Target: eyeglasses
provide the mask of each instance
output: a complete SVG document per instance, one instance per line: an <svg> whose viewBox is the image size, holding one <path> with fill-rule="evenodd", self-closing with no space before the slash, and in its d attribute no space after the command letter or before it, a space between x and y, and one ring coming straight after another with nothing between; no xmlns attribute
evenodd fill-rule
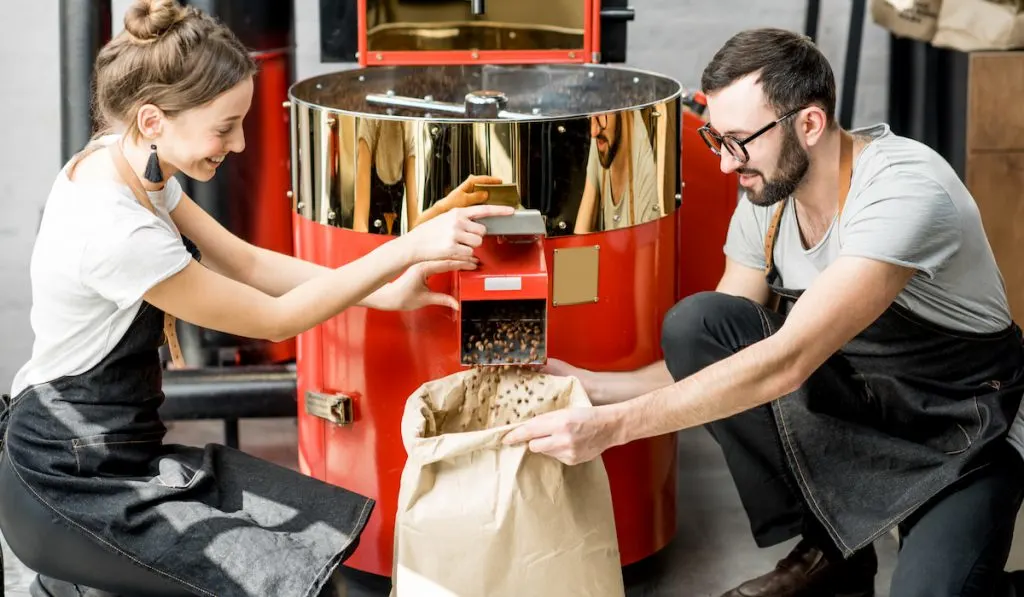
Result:
<svg viewBox="0 0 1024 597"><path fill-rule="evenodd" d="M722 146L739 163L744 164L749 161L749 155L745 147L750 142L767 132L787 118L799 112L802 108L797 108L787 113L753 133L744 139L739 139L732 135L721 135L711 129L710 122L699 128L698 131L701 137L708 146L716 155L721 156Z"/></svg>

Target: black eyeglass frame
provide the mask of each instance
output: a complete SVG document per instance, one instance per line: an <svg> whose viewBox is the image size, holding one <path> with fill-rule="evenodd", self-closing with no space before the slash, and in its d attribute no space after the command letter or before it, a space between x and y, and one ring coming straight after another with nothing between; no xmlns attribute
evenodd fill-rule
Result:
<svg viewBox="0 0 1024 597"><path fill-rule="evenodd" d="M786 119L796 114L805 108L801 107L788 112L741 140L733 135L721 135L711 129L711 122L707 123L698 129L700 136L715 155L721 157L721 151L715 147L713 142L717 141L720 147L725 147L729 154L741 164L746 164L750 158L745 146L770 130ZM743 153L742 157L736 155L730 148L730 144L725 143L727 139L736 144Z"/></svg>

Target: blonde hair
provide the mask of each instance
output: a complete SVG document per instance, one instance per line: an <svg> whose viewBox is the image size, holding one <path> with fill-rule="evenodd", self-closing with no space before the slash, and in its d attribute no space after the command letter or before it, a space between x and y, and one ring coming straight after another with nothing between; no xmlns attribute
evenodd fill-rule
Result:
<svg viewBox="0 0 1024 597"><path fill-rule="evenodd" d="M94 109L100 128L95 138L123 127L125 136L138 138L137 115L142 105L153 104L170 117L208 103L255 73L256 64L238 38L223 24L194 7L183 7L175 0L136 0L124 16L124 29L101 49L95 62Z"/></svg>

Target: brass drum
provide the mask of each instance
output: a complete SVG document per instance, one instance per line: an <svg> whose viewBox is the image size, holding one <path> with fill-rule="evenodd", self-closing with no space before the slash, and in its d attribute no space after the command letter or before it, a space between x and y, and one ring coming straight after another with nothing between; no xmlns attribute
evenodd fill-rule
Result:
<svg viewBox="0 0 1024 597"><path fill-rule="evenodd" d="M293 207L299 214L320 224L380 235L399 235L445 210L479 201L477 183L505 185L489 191L490 200L512 200L543 213L549 237L626 228L669 216L678 206L680 155L679 132L681 85L669 77L620 67L574 65L377 67L343 71L304 80L290 87Z"/></svg>

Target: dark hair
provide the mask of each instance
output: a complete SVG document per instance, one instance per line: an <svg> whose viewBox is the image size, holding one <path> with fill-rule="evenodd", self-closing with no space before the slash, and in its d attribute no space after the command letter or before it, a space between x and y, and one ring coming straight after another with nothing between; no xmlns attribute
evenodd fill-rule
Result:
<svg viewBox="0 0 1024 597"><path fill-rule="evenodd" d="M702 91L706 94L713 93L752 73L760 72L759 78L768 105L780 116L792 110L815 104L824 110L831 126L835 119L836 94L834 73L827 59L808 37L793 32L775 28L760 28L740 32L727 41L714 56L703 72L701 82Z"/></svg>

